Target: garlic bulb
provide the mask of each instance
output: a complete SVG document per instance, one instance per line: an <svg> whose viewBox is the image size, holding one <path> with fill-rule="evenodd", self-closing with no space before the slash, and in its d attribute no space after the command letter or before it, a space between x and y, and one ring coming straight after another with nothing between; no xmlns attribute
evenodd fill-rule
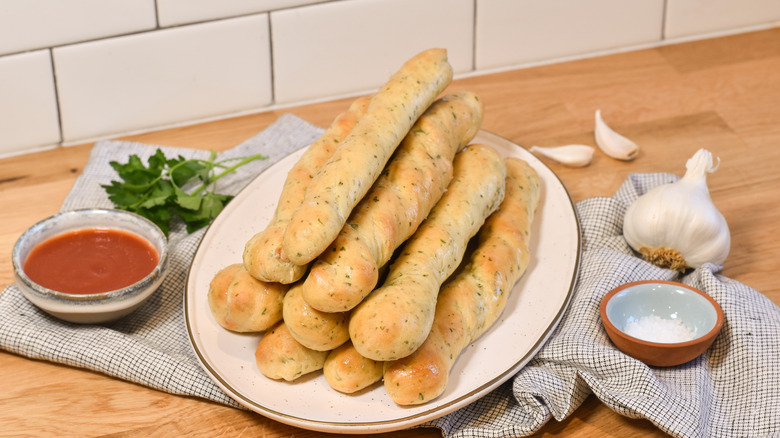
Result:
<svg viewBox="0 0 780 438"><path fill-rule="evenodd" d="M687 172L678 182L655 187L634 201L628 208L624 217L623 232L626 241L648 261L662 267L684 271L688 268L697 268L708 262L722 266L730 250L730 234L727 222L712 202L706 181L706 174L714 172L720 164L714 166L711 152L701 148L686 164Z"/></svg>
<svg viewBox="0 0 780 438"><path fill-rule="evenodd" d="M597 110L595 114L595 128L594 132L596 142L600 149L607 155L616 159L629 161L634 159L638 155L639 149L638 145L634 142L611 129L603 120L601 116L601 111Z"/></svg>
<svg viewBox="0 0 780 438"><path fill-rule="evenodd" d="M589 165L592 160L594 152L594 148L590 146L574 144L570 145L551 147L545 147L533 146L528 150L532 153L552 160L566 166L573 167L583 167Z"/></svg>

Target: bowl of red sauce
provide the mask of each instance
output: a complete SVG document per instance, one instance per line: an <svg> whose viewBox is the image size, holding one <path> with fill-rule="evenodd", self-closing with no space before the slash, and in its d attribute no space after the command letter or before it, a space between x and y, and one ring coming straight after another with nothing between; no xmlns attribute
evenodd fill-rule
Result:
<svg viewBox="0 0 780 438"><path fill-rule="evenodd" d="M109 322L124 317L136 309L159 288L167 272L168 252L166 235L152 222L134 213L111 209L80 209L56 214L35 224L20 236L12 251L12 261L16 283L25 297L36 306L55 317L69 322L93 324Z"/></svg>

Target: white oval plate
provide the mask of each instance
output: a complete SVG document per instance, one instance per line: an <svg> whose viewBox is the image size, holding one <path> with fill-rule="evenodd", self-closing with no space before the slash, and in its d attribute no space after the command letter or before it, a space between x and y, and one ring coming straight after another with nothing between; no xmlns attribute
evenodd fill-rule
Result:
<svg viewBox="0 0 780 438"><path fill-rule="evenodd" d="M514 288L501 319L457 358L446 392L425 405L401 408L391 400L380 383L355 394L347 395L331 389L320 372L310 374L292 383L268 379L259 372L254 362L254 352L260 336L236 334L223 329L211 316L207 301L208 286L215 273L224 266L241 261L244 244L270 221L288 172L304 151L299 150L275 164L257 177L231 201L207 230L194 257L188 276L184 301L185 316L190 340L203 368L215 383L240 404L262 415L286 424L310 430L343 433L378 433L408 428L450 413L480 398L509 379L532 359L553 332L569 303L576 280L581 252L580 230L574 206L569 195L558 178L545 164L521 147L492 133L481 131L472 142L490 145L504 156L513 156L526 160L540 175L542 195L532 228L531 261L524 276Z"/></svg>

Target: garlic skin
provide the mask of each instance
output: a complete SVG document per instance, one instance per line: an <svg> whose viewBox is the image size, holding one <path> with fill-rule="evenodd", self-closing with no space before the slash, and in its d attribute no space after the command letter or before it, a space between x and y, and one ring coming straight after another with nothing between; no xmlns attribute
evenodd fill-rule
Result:
<svg viewBox="0 0 780 438"><path fill-rule="evenodd" d="M678 182L655 187L634 201L628 208L624 216L623 235L628 244L648 261L661 267L683 271L689 268L697 268L708 262L722 266L730 250L730 232L726 220L712 202L706 181L706 174L714 172L718 166L714 166L711 152L701 148L686 164L686 173Z"/></svg>
<svg viewBox="0 0 780 438"><path fill-rule="evenodd" d="M640 149L636 143L616 132L612 129L603 121L600 110L596 110L595 117L595 126L594 133L596 142L599 147L606 155L619 160L629 161L635 159Z"/></svg>
<svg viewBox="0 0 780 438"><path fill-rule="evenodd" d="M532 153L552 160L560 164L570 167L583 167L589 165L592 160L594 152L594 148L590 146L584 145L573 144L553 147L547 147L533 146L528 150Z"/></svg>

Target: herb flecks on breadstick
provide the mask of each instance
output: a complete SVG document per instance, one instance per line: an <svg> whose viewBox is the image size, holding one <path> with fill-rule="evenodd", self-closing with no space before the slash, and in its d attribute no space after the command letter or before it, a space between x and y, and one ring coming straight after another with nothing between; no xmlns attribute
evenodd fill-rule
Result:
<svg viewBox="0 0 780 438"><path fill-rule="evenodd" d="M273 217L266 229L254 235L245 245L243 256L243 262L250 274L263 281L289 284L299 280L305 273L308 266L295 264L282 256L282 240L285 229L293 213L302 204L307 186L314 176L325 164L365 112L371 97L362 97L355 100L346 111L340 114L318 140L311 144L288 173Z"/></svg>
<svg viewBox="0 0 780 438"><path fill-rule="evenodd" d="M293 337L305 347L320 351L328 351L338 347L349 340L348 327L349 312L321 312L310 307L307 302L303 299L301 283L296 283L284 297L283 306L283 318L288 329Z"/></svg>
<svg viewBox="0 0 780 438"><path fill-rule="evenodd" d="M438 293L442 284L455 270L463 258L469 239L477 233L487 217L497 209L504 196L506 168L503 158L491 147L483 145L471 145L456 155L454 162L454 178L446 192L417 231L406 243L397 259L391 265L385 282L352 311L349 327L350 337L359 354L374 360L387 361L407 356L416 350L427 337L432 325Z"/></svg>
<svg viewBox="0 0 780 438"><path fill-rule="evenodd" d="M471 141L481 125L482 117L482 104L474 93L463 91L449 94L433 103L414 125L399 147L385 169L364 198L357 206L334 242L313 264L303 286L303 297L313 308L326 312L338 312L350 310L359 304L377 285L379 268L387 263L396 249L413 234L441 197L452 178L452 162L456 153Z"/></svg>
<svg viewBox="0 0 780 438"><path fill-rule="evenodd" d="M280 321L264 334L256 347L255 356L256 365L259 371L268 378L289 381L293 381L306 374L321 370L323 366L328 353L307 348L299 343L293 338L284 322Z"/></svg>
<svg viewBox="0 0 780 438"><path fill-rule="evenodd" d="M333 241L341 230L353 209L364 196L384 168L393 153L414 123L451 81L453 72L444 49L429 49L408 60L373 97L364 115L331 158L309 184L302 204L294 213L284 233L282 248L284 257L299 265L307 264L323 252Z"/></svg>
<svg viewBox="0 0 780 438"><path fill-rule="evenodd" d="M223 268L215 274L209 285L208 296L208 302L212 315L223 328L238 332L257 332L264 331L282 319L282 310L283 300L289 286L284 284L259 281L249 274L241 263L236 263Z"/></svg>
<svg viewBox="0 0 780 438"><path fill-rule="evenodd" d="M350 341L331 351L326 358L323 369L323 374L328 384L334 389L340 392L350 394L357 392L370 386L378 382L382 379L384 363L372 360L361 356L354 348L351 342Z"/></svg>
<svg viewBox="0 0 780 438"><path fill-rule="evenodd" d="M430 334L422 346L411 355L386 364L384 375L384 385L389 396L399 405L412 405L425 403L439 396L445 391L453 364L464 349L495 323L503 311L512 289L525 272L530 260L529 248L530 229L540 196L540 188L537 174L526 162L515 158L506 158L507 172L506 195L498 211L488 218L478 236L479 242L468 263L454 278L447 281L439 294L434 321Z"/></svg>

